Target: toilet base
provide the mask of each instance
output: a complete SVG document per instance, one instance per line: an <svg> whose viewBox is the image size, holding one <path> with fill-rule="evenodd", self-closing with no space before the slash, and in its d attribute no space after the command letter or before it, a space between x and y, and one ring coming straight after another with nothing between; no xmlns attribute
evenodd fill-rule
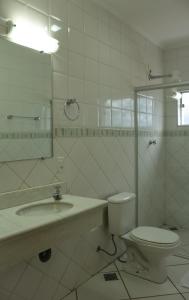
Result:
<svg viewBox="0 0 189 300"><path fill-rule="evenodd" d="M160 284L164 283L167 279L167 273L157 273L157 269L155 270L156 272L155 277L153 270L149 270L145 269L135 262L129 262L125 264L123 269L122 270L131 275L137 276L138 277L155 283Z"/></svg>
<svg viewBox="0 0 189 300"><path fill-rule="evenodd" d="M124 266L124 270L128 273L156 283L160 284L165 282L167 278L167 270L166 266L165 259L161 258L161 260L154 260L154 259L149 262L143 255L136 247L130 246L127 250L128 259L126 264Z"/></svg>

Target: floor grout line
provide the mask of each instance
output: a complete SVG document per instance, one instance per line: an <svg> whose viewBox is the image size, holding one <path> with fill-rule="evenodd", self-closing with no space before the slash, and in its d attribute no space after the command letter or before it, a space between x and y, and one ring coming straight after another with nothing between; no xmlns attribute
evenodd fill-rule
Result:
<svg viewBox="0 0 189 300"><path fill-rule="evenodd" d="M158 295L148 296L136 297L138 298L134 297L136 298L131 298L131 300L145 299L154 298L154 300L157 298L161 297L170 296L178 296L178 295L183 297L183 295L178 293L173 293L175 294L164 294Z"/></svg>
<svg viewBox="0 0 189 300"><path fill-rule="evenodd" d="M126 291L128 295L130 300L132 299L130 294L124 281L121 275L120 271L115 262L113 262L113 263L117 270L123 284Z"/></svg>
<svg viewBox="0 0 189 300"><path fill-rule="evenodd" d="M79 300L78 296L78 292L76 288L75 292L76 300Z"/></svg>
<svg viewBox="0 0 189 300"><path fill-rule="evenodd" d="M189 265L189 261L188 263L184 263L176 264L167 265L167 267L171 267L182 266Z"/></svg>
<svg viewBox="0 0 189 300"><path fill-rule="evenodd" d="M181 296L185 299L181 292L176 285L171 279L168 275L167 277L168 279L176 289Z"/></svg>

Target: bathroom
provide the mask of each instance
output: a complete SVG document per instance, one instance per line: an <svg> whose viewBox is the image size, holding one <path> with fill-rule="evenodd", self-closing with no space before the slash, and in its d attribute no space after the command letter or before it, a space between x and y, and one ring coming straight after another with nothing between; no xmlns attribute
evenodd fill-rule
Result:
<svg viewBox="0 0 189 300"><path fill-rule="evenodd" d="M0 254L0 300L120 300L133 299L176 300L189 299L189 207L188 203L189 149L189 48L188 18L189 4L186 0L6 0L0 0L0 125ZM128 230L118 231L116 224L122 216Z"/></svg>

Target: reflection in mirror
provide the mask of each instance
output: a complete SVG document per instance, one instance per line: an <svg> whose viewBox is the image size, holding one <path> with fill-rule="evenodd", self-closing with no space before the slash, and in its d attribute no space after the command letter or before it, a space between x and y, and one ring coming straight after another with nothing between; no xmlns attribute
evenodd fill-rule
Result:
<svg viewBox="0 0 189 300"><path fill-rule="evenodd" d="M4 39L0 39L0 51L1 55L0 66L0 162L7 161L28 159L52 157L52 123L51 104L52 94L51 71L51 59L50 55L40 53L24 47L12 43Z"/></svg>

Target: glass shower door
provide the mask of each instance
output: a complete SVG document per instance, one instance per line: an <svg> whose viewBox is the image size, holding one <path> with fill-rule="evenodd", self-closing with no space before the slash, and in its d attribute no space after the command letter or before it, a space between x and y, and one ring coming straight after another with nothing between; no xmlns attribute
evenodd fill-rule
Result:
<svg viewBox="0 0 189 300"><path fill-rule="evenodd" d="M162 86L164 87L151 90L151 86L143 91L137 91L137 139L137 199L137 205L138 225L157 226L165 226L169 228L177 229L183 241L182 246L177 254L185 257L189 257L189 84L178 83L177 85L170 87Z"/></svg>

